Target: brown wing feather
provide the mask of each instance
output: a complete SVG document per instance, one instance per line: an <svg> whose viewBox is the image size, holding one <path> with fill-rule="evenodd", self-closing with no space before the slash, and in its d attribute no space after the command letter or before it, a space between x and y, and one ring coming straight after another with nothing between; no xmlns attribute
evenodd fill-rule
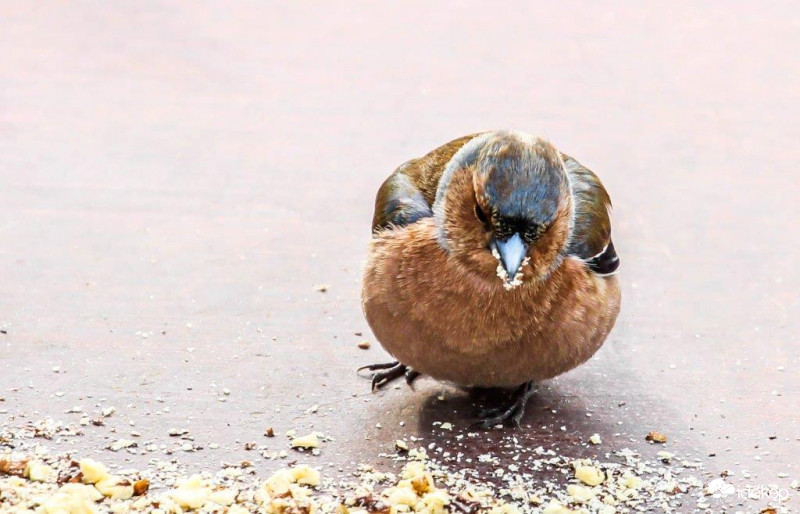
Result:
<svg viewBox="0 0 800 514"><path fill-rule="evenodd" d="M611 200L601 181L595 174L569 156L562 154L566 170L570 180L575 208L575 215L573 231L568 247L567 253L585 260L594 271L604 274L611 273L617 269L619 262L611 238L611 226L609 212L611 205Z"/></svg>
<svg viewBox="0 0 800 514"><path fill-rule="evenodd" d="M437 148L420 158L410 160L399 167L385 180L377 193L372 227L373 233L390 226L404 226L426 217L432 216L431 208L434 202L439 182L446 165L459 149L478 134L473 134L459 138Z"/></svg>

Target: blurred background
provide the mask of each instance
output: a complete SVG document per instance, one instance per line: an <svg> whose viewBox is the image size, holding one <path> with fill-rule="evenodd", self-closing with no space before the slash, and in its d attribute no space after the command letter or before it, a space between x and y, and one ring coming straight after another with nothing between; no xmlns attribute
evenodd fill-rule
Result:
<svg viewBox="0 0 800 514"><path fill-rule="evenodd" d="M458 136L487 129L516 128L545 137L600 175L613 198L615 242L622 260L623 310L611 339L592 362L544 386L520 436L532 445L579 441L598 431L614 447L630 446L652 454L643 436L654 428L670 434L673 447L703 460L711 476L728 469L739 482L782 484L800 475L796 457L800 452L800 323L798 129L800 19L795 2L509 2L490 6L484 3L352 2L335 6L316 2L5 2L0 8L0 353L0 386L6 423L47 415L70 419L65 409L96 404L126 406L113 423L135 423L145 439L167 439L165 426L189 426L198 440L219 442L230 457L269 427L320 429L338 438L325 459L341 464L372 454L403 434L428 431L432 419L464 424L475 412L464 394L427 380L414 393L403 388L372 396L354 369L385 358L359 311L360 267L368 245L374 193L394 167ZM98 429L69 444L85 449L100 447L114 436ZM220 455L197 451L186 458L216 463ZM356 347L364 339L374 343L367 352Z"/></svg>

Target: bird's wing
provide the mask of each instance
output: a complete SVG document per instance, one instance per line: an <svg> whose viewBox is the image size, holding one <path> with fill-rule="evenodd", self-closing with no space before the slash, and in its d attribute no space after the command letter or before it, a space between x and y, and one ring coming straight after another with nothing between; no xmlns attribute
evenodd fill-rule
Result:
<svg viewBox="0 0 800 514"><path fill-rule="evenodd" d="M566 253L585 261L590 269L601 275L614 273L620 264L611 237L611 226L609 212L611 205L610 197L598 177L591 171L567 155L562 154L567 174L570 182L575 212L573 229Z"/></svg>
<svg viewBox="0 0 800 514"><path fill-rule="evenodd" d="M472 134L452 141L432 151L423 157L408 161L396 169L384 182L377 193L372 226L373 233L392 226L399 227L413 223L422 218L433 216L432 209L441 176L447 164L458 150L478 134Z"/></svg>

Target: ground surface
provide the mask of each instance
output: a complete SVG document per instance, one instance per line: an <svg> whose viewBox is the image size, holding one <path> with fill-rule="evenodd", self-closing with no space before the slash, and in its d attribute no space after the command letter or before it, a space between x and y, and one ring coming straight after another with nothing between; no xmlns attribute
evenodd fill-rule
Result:
<svg viewBox="0 0 800 514"><path fill-rule="evenodd" d="M190 2L50 4L4 3L0 22L0 324L0 422L14 424L50 416L75 423L74 406L93 413L99 404L118 408L105 427L91 427L69 447L88 454L135 429L142 439L170 445L169 427L186 428L203 449L180 457L197 468L246 458L248 440L285 449L285 439L265 440L264 429L320 430L336 439L306 461L339 467L374 459L398 437L416 434L447 444L435 421L451 422L460 431L474 415L474 399L426 379L413 392L401 387L372 395L354 368L386 358L367 328L359 307L359 271L368 240L374 191L394 166L458 135L489 128L514 127L543 135L601 175L614 199L615 242L622 259L624 306L616 328L595 360L543 386L516 434L523 443L595 454L584 442L597 431L606 451L628 447L650 457L658 450L643 439L654 428L669 435L668 449L701 460L710 477L728 469L738 487L788 483L800 477L800 272L798 103L800 94L798 11L791 3L704 5L634 3L610 6L567 2L547 6L462 4L453 10L406 3L380 5L366 2L335 10L314 2L197 6ZM141 466L149 457L100 450L104 461ZM474 440L469 451L485 454L499 435ZM799 509L800 493L792 490L790 504ZM356 347L360 340L374 341L367 352ZM265 472L279 464L259 461Z"/></svg>

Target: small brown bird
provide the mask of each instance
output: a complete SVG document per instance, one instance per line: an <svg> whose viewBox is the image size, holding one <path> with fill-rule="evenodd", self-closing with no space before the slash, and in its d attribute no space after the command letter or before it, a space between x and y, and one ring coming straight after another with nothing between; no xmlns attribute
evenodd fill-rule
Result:
<svg viewBox="0 0 800 514"><path fill-rule="evenodd" d="M417 159L406 162L391 174L378 191L373 222L373 235L364 274L362 297L363 311L378 341L398 361L361 368L371 371L373 389L404 375L409 383L421 374L467 387L515 388L509 406L482 411L483 425L489 427L512 418L518 425L536 381L555 377L585 362L599 349L614 324L620 308L620 291L616 275L619 263L610 234L610 198L597 176L543 139L515 131L496 131L466 136L450 142Z"/></svg>

